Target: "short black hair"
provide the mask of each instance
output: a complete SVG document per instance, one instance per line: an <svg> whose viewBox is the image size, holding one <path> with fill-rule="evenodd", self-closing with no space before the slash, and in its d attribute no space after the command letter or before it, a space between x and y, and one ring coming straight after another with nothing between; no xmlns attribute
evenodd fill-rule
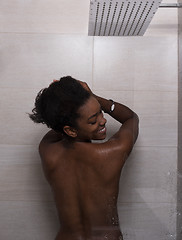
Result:
<svg viewBox="0 0 182 240"><path fill-rule="evenodd" d="M77 110L90 98L90 93L85 89L82 86L78 81L70 76L66 76L59 79L61 80L53 82L48 88L41 89L37 96L35 102L35 106L32 111L32 113L28 116L36 123L40 123L47 124L48 128L52 128L54 131L64 133L63 127L67 125L72 127L77 128L77 120L80 116Z"/></svg>

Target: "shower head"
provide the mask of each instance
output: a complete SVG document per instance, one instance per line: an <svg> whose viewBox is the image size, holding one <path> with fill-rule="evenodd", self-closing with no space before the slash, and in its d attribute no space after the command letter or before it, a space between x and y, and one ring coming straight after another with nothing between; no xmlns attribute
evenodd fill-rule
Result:
<svg viewBox="0 0 182 240"><path fill-rule="evenodd" d="M91 36L142 36L145 32L157 10L159 7L162 0L91 0L90 3L89 26L89 30L88 35Z"/></svg>

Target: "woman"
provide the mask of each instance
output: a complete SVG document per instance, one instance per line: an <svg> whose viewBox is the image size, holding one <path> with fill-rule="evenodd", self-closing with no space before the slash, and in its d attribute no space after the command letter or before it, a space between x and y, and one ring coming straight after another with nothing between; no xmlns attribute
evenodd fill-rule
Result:
<svg viewBox="0 0 182 240"><path fill-rule="evenodd" d="M86 83L79 81L68 76L54 82L47 88L41 90L37 96L35 103L35 107L30 117L34 122L46 124L52 130L47 133L42 140L39 147L42 164L45 175L53 191L54 196L60 220L60 229L55 240L119 240L123 239L119 226L117 208L117 201L119 186L119 181L122 168L133 147L138 135L138 116L131 110L127 107L119 103L94 95ZM102 143L92 143L92 140L104 140L106 137L106 119L104 118L103 111L121 123L121 127L118 130L109 140Z"/></svg>

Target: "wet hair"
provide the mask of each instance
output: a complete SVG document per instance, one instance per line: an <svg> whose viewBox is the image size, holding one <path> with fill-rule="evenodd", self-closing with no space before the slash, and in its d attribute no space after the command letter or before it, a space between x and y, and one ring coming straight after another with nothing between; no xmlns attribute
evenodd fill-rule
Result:
<svg viewBox="0 0 182 240"><path fill-rule="evenodd" d="M82 86L77 80L69 76L63 77L58 81L54 82L47 88L42 89L37 95L35 102L35 106L32 111L32 112L29 116L35 123L39 123L46 124L48 128L52 128L54 131L64 133L63 128L65 125L72 127L77 128L77 121L80 116L78 112L79 108L87 101L91 94L85 89Z"/></svg>

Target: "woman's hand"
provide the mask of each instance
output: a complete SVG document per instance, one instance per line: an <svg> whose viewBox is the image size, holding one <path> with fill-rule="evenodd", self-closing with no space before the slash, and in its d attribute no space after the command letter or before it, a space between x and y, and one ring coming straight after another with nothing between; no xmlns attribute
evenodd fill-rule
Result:
<svg viewBox="0 0 182 240"><path fill-rule="evenodd" d="M82 86L82 87L88 91L89 93L93 95L93 94L87 83L79 80L77 80Z"/></svg>

